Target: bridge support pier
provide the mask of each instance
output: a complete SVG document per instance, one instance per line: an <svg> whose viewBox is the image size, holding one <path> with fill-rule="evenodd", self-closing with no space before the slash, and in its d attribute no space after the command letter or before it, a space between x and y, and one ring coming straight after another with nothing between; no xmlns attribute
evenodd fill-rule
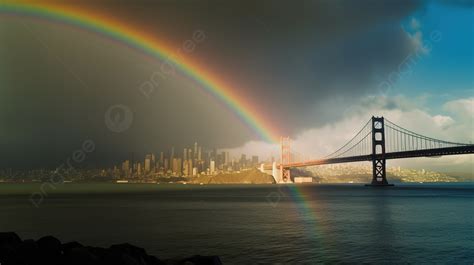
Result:
<svg viewBox="0 0 474 265"><path fill-rule="evenodd" d="M366 184L366 186L394 186L394 184L389 184L386 178L386 160L384 159L376 159L372 161L373 169L373 176L371 184Z"/></svg>
<svg viewBox="0 0 474 265"><path fill-rule="evenodd" d="M372 156L373 176L371 184L366 184L366 186L394 186L393 184L389 184L386 178L386 170L385 147L385 138L384 117L372 117Z"/></svg>
<svg viewBox="0 0 474 265"><path fill-rule="evenodd" d="M284 168L281 164L280 169L280 181L284 183L291 183L290 172L290 168Z"/></svg>

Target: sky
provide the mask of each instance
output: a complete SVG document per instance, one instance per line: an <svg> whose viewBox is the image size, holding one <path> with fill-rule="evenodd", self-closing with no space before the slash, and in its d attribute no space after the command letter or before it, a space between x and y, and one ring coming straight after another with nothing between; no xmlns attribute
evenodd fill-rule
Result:
<svg viewBox="0 0 474 265"><path fill-rule="evenodd" d="M466 143L474 140L473 130L474 102L473 62L474 10L472 1L261 1L145 1L58 1L39 2L69 5L118 20L179 50L199 32L203 37L192 50L183 54L224 81L250 102L278 134L291 136L295 150L316 157L330 153L348 140L372 115L383 116L400 125L427 136ZM163 62L90 31L40 18L0 12L0 121L3 125L0 131L0 167L51 167L60 163L87 140L93 140L96 146L86 163L98 166L113 163L129 157L132 152L137 155L190 145L196 141L204 146L229 150L237 156L242 152L268 157L277 153L277 145L266 142L220 101L203 92L197 83L181 72L163 80L152 94L145 96L140 86L151 80ZM472 156L440 158L436 160L415 159L393 162L404 166L468 172L473 170ZM129 109L130 127L111 129L104 118L115 105Z"/></svg>

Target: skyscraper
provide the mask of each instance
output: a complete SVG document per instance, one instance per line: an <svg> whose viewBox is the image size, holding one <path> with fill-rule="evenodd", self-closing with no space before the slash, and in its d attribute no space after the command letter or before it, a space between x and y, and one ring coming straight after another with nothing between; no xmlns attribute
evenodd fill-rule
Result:
<svg viewBox="0 0 474 265"><path fill-rule="evenodd" d="M227 165L229 164L230 160L230 156L229 152L223 152L224 158L224 164Z"/></svg>
<svg viewBox="0 0 474 265"><path fill-rule="evenodd" d="M252 156L252 164L253 166L258 165L259 160L258 156Z"/></svg>
<svg viewBox="0 0 474 265"><path fill-rule="evenodd" d="M151 166L151 160L150 158L146 158L144 162L144 172L146 173L150 172Z"/></svg>
<svg viewBox="0 0 474 265"><path fill-rule="evenodd" d="M188 159L188 166L187 164L188 170L187 175L190 176L192 175L193 171L193 161L192 159Z"/></svg>
<svg viewBox="0 0 474 265"><path fill-rule="evenodd" d="M216 152L216 167L220 169L222 168L222 166L224 159L222 154L217 154Z"/></svg>
<svg viewBox="0 0 474 265"><path fill-rule="evenodd" d="M174 158L174 147L171 148L170 161L172 162Z"/></svg>
<svg viewBox="0 0 474 265"><path fill-rule="evenodd" d="M160 152L160 160L159 161L160 165L158 166L163 167L164 161L164 152Z"/></svg>
<svg viewBox="0 0 474 265"><path fill-rule="evenodd" d="M153 171L154 171L155 167L156 158L154 154L152 152L151 157L150 170Z"/></svg>
<svg viewBox="0 0 474 265"><path fill-rule="evenodd" d="M214 174L215 170L215 162L216 161L212 160L210 162L210 173L213 174Z"/></svg>
<svg viewBox="0 0 474 265"><path fill-rule="evenodd" d="M122 164L122 170L126 177L127 175L128 177L128 174L130 170L130 162L129 160L125 160Z"/></svg>
<svg viewBox="0 0 474 265"><path fill-rule="evenodd" d="M141 163L137 163L137 177L141 176L142 172L142 170Z"/></svg>
<svg viewBox="0 0 474 265"><path fill-rule="evenodd" d="M183 159L179 158L177 160L177 170L176 175L178 176L182 176L182 160Z"/></svg>
<svg viewBox="0 0 474 265"><path fill-rule="evenodd" d="M174 158L173 157L172 164L172 173L174 174L178 174L178 159Z"/></svg>
<svg viewBox="0 0 474 265"><path fill-rule="evenodd" d="M165 158L164 161L163 165L163 169L165 174L168 173L169 167L169 162L168 158Z"/></svg>
<svg viewBox="0 0 474 265"><path fill-rule="evenodd" d="M195 159L197 158L198 148L198 144L196 141L194 144L194 157L191 157Z"/></svg>
<svg viewBox="0 0 474 265"><path fill-rule="evenodd" d="M247 159L246 160L246 155L244 154L241 155L240 164L242 168L245 168L246 167Z"/></svg>
<svg viewBox="0 0 474 265"><path fill-rule="evenodd" d="M183 160L182 165L183 171L183 175L187 176L188 174L188 164L187 160Z"/></svg>

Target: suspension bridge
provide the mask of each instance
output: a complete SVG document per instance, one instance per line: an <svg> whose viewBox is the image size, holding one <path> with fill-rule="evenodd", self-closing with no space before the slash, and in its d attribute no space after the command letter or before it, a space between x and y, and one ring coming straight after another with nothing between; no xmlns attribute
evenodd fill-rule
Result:
<svg viewBox="0 0 474 265"><path fill-rule="evenodd" d="M260 170L273 175L277 183L287 183L291 182L290 173L291 168L305 167L330 164L368 161L372 162L372 182L366 185L375 186L392 186L388 182L386 176L386 160L393 159L455 155L470 154L474 153L474 144L460 143L441 140L425 136L406 129L382 117L373 117L355 134L356 135L341 147L332 153L324 157L317 159L293 159L292 153L290 147L290 141L289 137L281 138L281 151L280 163L273 162L272 164L261 164Z"/></svg>

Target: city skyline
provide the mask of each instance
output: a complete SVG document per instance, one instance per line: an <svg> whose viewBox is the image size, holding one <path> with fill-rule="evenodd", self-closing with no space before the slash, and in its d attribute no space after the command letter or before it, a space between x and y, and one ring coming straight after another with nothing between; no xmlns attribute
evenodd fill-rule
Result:
<svg viewBox="0 0 474 265"><path fill-rule="evenodd" d="M229 151L223 151L219 152L217 148L211 149L205 149L196 142L191 147L185 148L180 152L176 152L175 148L171 147L168 151L161 151L156 155L152 153L145 155L143 159L127 159L113 167L114 171L122 171L120 176L128 177L132 175L139 175L153 174L194 177L202 174L211 175L218 172L237 171L259 166L259 160L258 156L251 156L247 159L247 154L241 154L240 157L231 157Z"/></svg>
<svg viewBox="0 0 474 265"><path fill-rule="evenodd" d="M0 169L0 182L37 182L41 181L80 182L92 181L126 183L181 183L207 181L200 177L207 176L211 177L221 174L227 175L244 171L259 170L272 176L278 183L279 173L262 170L273 164L278 168L282 160L289 162L301 162L313 160L308 157L302 157L301 154L289 153L289 157L278 156L260 160L259 156L243 154L231 155L230 151L204 147L195 142L179 151L174 146L165 151L151 152L141 156L131 152L129 157L121 161L115 161L114 165L95 167L84 165L87 155L95 150L95 143L90 140L83 142L81 149L75 150L64 163L55 168L36 168L28 170L15 168ZM367 182L371 175L372 167L368 162L357 162L350 164L336 164L309 166L305 169L297 168L292 169L292 180L296 183L308 182L319 183L348 183ZM399 165L393 165L392 160L387 169L387 173L392 181L399 182L460 182L472 180L472 174L460 172L444 171L439 172L427 170L423 168L403 168ZM285 140L287 146L291 146L291 139L282 139L281 152L285 152L283 147ZM441 143L427 145L426 141L421 143L429 148L441 146ZM413 141L404 139L400 148L405 151L407 142ZM391 139L385 148L391 149ZM368 143L363 145L365 149L370 147Z"/></svg>

